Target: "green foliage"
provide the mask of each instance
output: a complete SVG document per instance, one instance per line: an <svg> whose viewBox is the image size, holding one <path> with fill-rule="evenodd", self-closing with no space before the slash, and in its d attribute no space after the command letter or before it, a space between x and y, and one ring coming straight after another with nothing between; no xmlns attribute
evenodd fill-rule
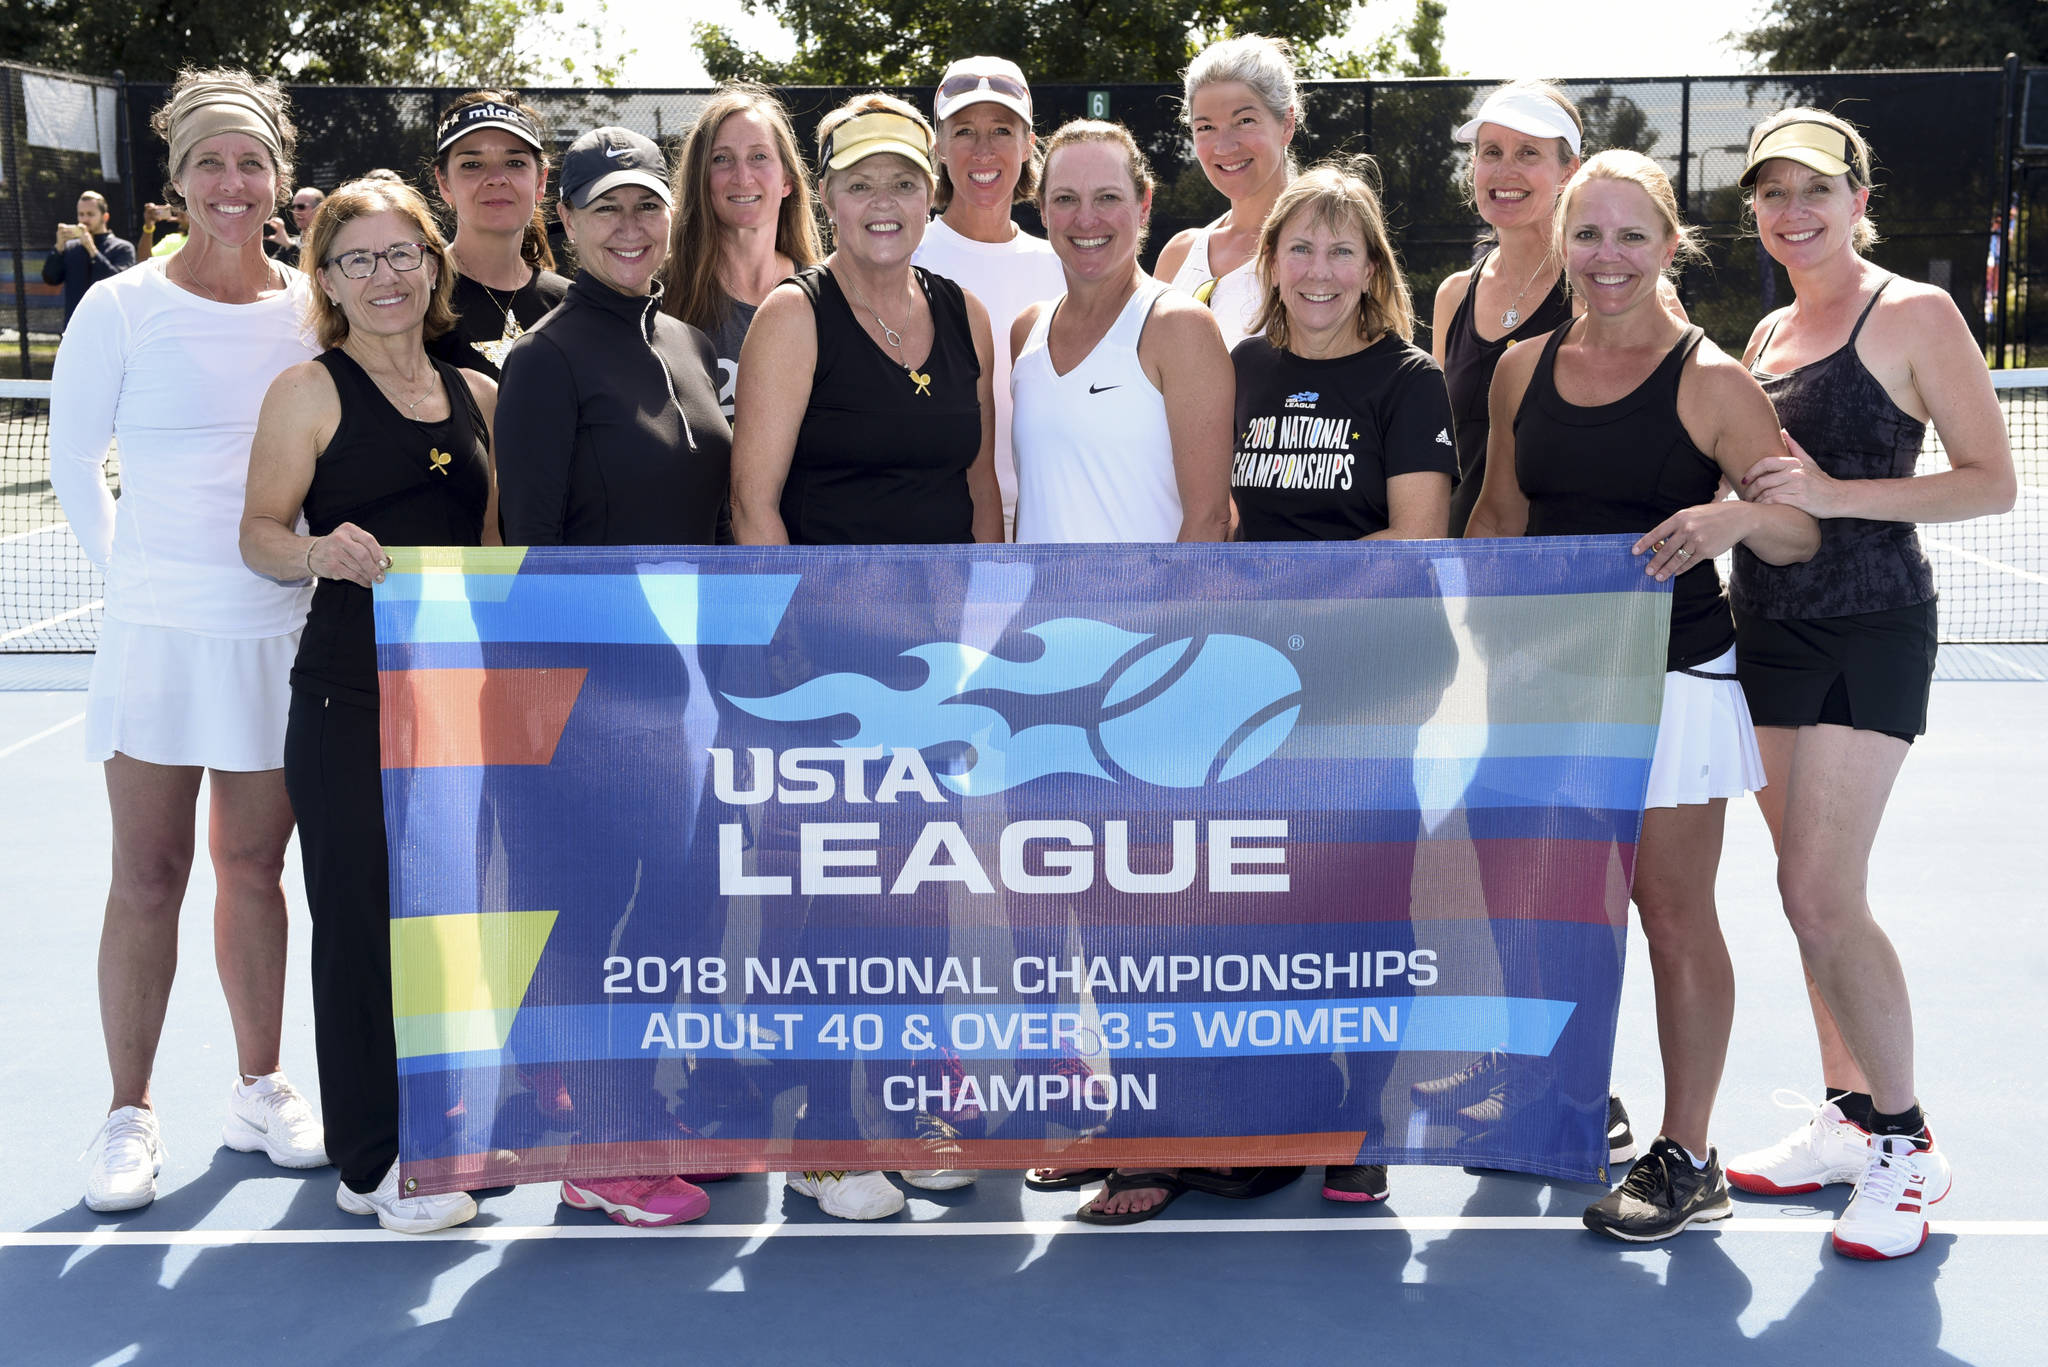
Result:
<svg viewBox="0 0 2048 1367"><path fill-rule="evenodd" d="M1602 84L1591 94L1576 101L1584 125L1582 145L1588 154L1613 149L1631 150L1649 155L1659 140L1659 133L1650 127L1647 113L1627 95L1616 95L1610 85Z"/></svg>
<svg viewBox="0 0 2048 1367"><path fill-rule="evenodd" d="M103 75L122 70L132 81L169 81L182 67L224 65L309 83L420 84L466 85L579 79L594 84L615 83L625 54L606 51L597 23L568 21L563 0L94 0L86 5L60 0L0 0L0 51L36 64ZM564 53L579 48L596 55L586 68Z"/></svg>
<svg viewBox="0 0 2048 1367"><path fill-rule="evenodd" d="M2048 62L2048 5L2039 0L1774 0L1757 28L1731 36L1738 47L1756 57L1769 71L1799 71L1999 65L2010 51L2029 63Z"/></svg>
<svg viewBox="0 0 2048 1367"><path fill-rule="evenodd" d="M1333 52L1326 47L1349 27L1358 6L1351 0L990 0L740 0L748 12L772 15L796 39L796 54L784 62L744 49L724 26L699 22L693 30L696 47L713 79L752 78L773 84L906 86L934 83L952 59L976 53L1001 53L1017 61L1034 83L1172 83L1204 44L1232 32L1267 34L1292 41L1307 75L1446 75L1441 56L1443 5L1439 0L1417 0L1415 18L1404 30L1363 51Z"/></svg>

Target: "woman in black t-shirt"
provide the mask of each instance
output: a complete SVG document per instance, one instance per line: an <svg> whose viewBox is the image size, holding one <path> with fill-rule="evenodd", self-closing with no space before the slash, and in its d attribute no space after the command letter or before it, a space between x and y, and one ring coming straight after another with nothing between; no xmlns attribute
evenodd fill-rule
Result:
<svg viewBox="0 0 2048 1367"><path fill-rule="evenodd" d="M456 273L452 302L457 318L455 326L429 343L430 354L449 363L499 379L505 349L563 299L569 282L555 271L541 210L549 167L536 111L508 91L480 90L461 95L443 115L437 131L434 173L440 196L456 217L456 230L448 251Z"/></svg>
<svg viewBox="0 0 2048 1367"><path fill-rule="evenodd" d="M1235 347L1236 411L1232 488L1244 540L1411 539L1445 536L1455 458L1441 367L1412 344L1413 304L1386 233L1379 200L1368 180L1341 165L1325 165L1303 174L1284 191L1262 230L1256 262L1263 298L1257 334Z"/></svg>
<svg viewBox="0 0 2048 1367"><path fill-rule="evenodd" d="M1232 351L1237 387L1232 491L1245 541L1441 538L1445 535L1455 462L1443 376L1438 364L1412 344L1412 300L1387 234L1369 162L1312 167L1284 189L1262 229L1254 263L1262 300L1255 333ZM1416 720L1430 715L1456 668L1455 644L1440 617L1413 636L1417 648L1396 652L1347 649L1346 672L1373 674L1372 693ZM1303 1096L1344 1095L1343 1115L1316 1128L1363 1133L1374 1147L1387 1141L1382 1092L1393 1061L1391 1054L1353 1053L1346 1059L1348 1085L1317 1087L1315 1077L1303 1077ZM1322 1187L1326 1200L1376 1202L1388 1191L1384 1164L1326 1166ZM1413 843L1387 842L1369 856L1381 862L1359 874L1385 897L1412 882ZM1405 928L1405 921L1382 921L1382 937ZM1300 1060L1297 1067L1328 1069L1324 1060ZM1376 948L1413 948L1383 937ZM1207 1178L1199 1172L1182 1177L1199 1188Z"/></svg>
<svg viewBox="0 0 2048 1367"><path fill-rule="evenodd" d="M732 499L734 537L740 544L919 544L1002 540L1000 497L993 472L992 341L987 311L959 286L910 264L926 225L933 185L931 128L913 107L885 95L861 96L827 115L819 126L822 196L835 246L827 260L771 293L754 320L743 351L736 404Z"/></svg>

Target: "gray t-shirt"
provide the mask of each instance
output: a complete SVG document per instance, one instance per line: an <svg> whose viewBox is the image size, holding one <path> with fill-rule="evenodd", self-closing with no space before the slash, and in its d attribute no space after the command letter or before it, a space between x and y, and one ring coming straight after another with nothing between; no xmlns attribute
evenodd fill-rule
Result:
<svg viewBox="0 0 2048 1367"><path fill-rule="evenodd" d="M717 359L716 383L719 404L729 423L733 416L736 381L740 351L758 307L738 300L729 300L725 318L709 334Z"/></svg>

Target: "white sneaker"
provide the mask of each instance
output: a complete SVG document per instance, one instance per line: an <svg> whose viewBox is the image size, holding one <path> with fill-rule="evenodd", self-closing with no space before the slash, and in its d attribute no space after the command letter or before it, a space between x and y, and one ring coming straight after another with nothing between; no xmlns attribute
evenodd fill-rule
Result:
<svg viewBox="0 0 2048 1367"><path fill-rule="evenodd" d="M856 1220L880 1219L898 1213L905 1204L903 1194L879 1171L849 1172L806 1171L787 1174L788 1189L816 1198L824 1213L841 1219Z"/></svg>
<svg viewBox="0 0 2048 1367"><path fill-rule="evenodd" d="M153 1110L126 1105L110 1113L88 1146L103 1140L101 1149L88 1174L85 1200L88 1208L99 1213L141 1208L156 1198L156 1180L166 1156Z"/></svg>
<svg viewBox="0 0 2048 1367"><path fill-rule="evenodd" d="M323 1128L307 1100L292 1086L281 1071L262 1076L246 1087L238 1082L231 1090L229 1113L223 1132L223 1144L242 1153L263 1151L275 1165L296 1169L314 1168L328 1165Z"/></svg>
<svg viewBox="0 0 2048 1367"><path fill-rule="evenodd" d="M963 1155L958 1129L939 1116L921 1113L917 1120L917 1133L923 1148L934 1157L941 1160L956 1159ZM898 1175L912 1186L931 1191L945 1191L959 1189L975 1183L977 1171L950 1167L936 1167L931 1169L900 1171Z"/></svg>
<svg viewBox="0 0 2048 1367"><path fill-rule="evenodd" d="M1918 1149L1910 1137L1897 1135L1871 1136L1868 1164L1852 1199L1835 1226L1832 1242L1836 1252L1856 1259L1881 1260L1903 1257L1918 1251L1928 1234L1924 1208L1945 1198L1952 1186L1952 1170L1946 1157L1933 1147L1929 1132L1930 1148Z"/></svg>
<svg viewBox="0 0 2048 1367"><path fill-rule="evenodd" d="M1833 1102L1817 1106L1798 1093L1781 1088L1773 1097L1782 1108L1809 1110L1810 1121L1773 1146L1735 1156L1726 1167L1727 1180L1737 1188L1759 1195L1786 1195L1812 1192L1832 1184L1850 1184L1861 1180L1870 1158L1870 1135L1848 1119Z"/></svg>
<svg viewBox="0 0 2048 1367"><path fill-rule="evenodd" d="M400 1195L399 1165L394 1161L372 1193L356 1193L344 1184L338 1184L336 1202L339 1210L356 1215L375 1215L383 1228L399 1233L422 1234L462 1224L477 1215L477 1204L467 1192L430 1195Z"/></svg>
<svg viewBox="0 0 2048 1367"><path fill-rule="evenodd" d="M915 1187L931 1191L944 1191L960 1189L973 1184L977 1180L978 1172L974 1170L960 1169L935 1169L918 1171L902 1171L897 1174L904 1181Z"/></svg>

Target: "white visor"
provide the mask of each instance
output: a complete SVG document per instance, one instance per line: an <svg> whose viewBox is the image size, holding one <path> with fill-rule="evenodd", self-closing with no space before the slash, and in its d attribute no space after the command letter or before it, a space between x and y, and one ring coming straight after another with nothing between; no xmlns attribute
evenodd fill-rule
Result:
<svg viewBox="0 0 2048 1367"><path fill-rule="evenodd" d="M1534 137L1559 138L1564 140L1575 157L1581 154L1581 132L1566 111L1549 97L1529 89L1503 88L1487 97L1475 117L1454 130L1454 139L1467 143L1475 142L1481 125L1491 123Z"/></svg>

